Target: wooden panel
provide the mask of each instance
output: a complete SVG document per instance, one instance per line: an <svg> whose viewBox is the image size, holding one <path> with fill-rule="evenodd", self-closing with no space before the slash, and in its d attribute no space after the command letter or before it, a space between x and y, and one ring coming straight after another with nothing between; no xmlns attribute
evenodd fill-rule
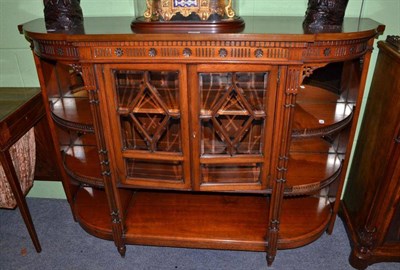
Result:
<svg viewBox="0 0 400 270"><path fill-rule="evenodd" d="M54 157L56 153L55 152L54 146L48 124L47 118L43 117L35 127L36 156L35 174L34 179L36 180L61 181L59 169L55 160Z"/></svg>

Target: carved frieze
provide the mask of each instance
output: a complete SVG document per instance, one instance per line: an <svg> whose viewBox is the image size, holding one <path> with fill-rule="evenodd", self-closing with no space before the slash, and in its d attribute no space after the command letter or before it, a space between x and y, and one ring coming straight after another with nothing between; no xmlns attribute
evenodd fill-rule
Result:
<svg viewBox="0 0 400 270"><path fill-rule="evenodd" d="M121 58L125 59L142 58L151 58L158 57L163 58L186 59L202 59L206 60L215 58L216 56L232 60L236 59L239 60L243 59L248 60L290 60L290 49L278 48L257 48L235 47L206 47L202 46L188 47L155 47L157 46L149 48L143 47L134 48L130 47L125 48L121 47L100 47L92 48L92 54L93 59L102 59Z"/></svg>
<svg viewBox="0 0 400 270"><path fill-rule="evenodd" d="M221 57L227 60L254 60L258 61L273 60L278 60L286 61L291 59L298 60L301 51L307 44L303 42L288 42L256 41L215 40L197 41L184 41L173 40L169 41L145 41L113 42L112 44L105 42L78 42L73 45L81 48L90 47L91 52L83 55L95 60L105 60L113 58L130 59L137 58L141 59L150 58L167 58L180 59L184 61L193 59L200 60L208 60L217 57ZM290 51L295 49L296 53Z"/></svg>
<svg viewBox="0 0 400 270"><path fill-rule="evenodd" d="M156 58L176 59L184 61L197 60L210 60L216 57L222 57L227 60L266 61L309 61L325 59L328 60L336 59L340 60L347 57L361 55L368 49L367 40L323 41L313 42L293 42L220 40L204 40L200 41L194 40L129 41L119 42L103 42L99 41L89 42L74 42L39 40L34 40L34 50L39 55L55 59L66 59L75 60L79 59L92 60L127 59L149 59Z"/></svg>
<svg viewBox="0 0 400 270"><path fill-rule="evenodd" d="M338 59L338 60L346 57L355 56L364 54L366 50L370 49L367 44L368 40L364 39L359 40L351 40L329 41L321 41L315 42L310 44L307 49L303 51L303 57L305 61L309 60L320 59L328 59L326 60Z"/></svg>
<svg viewBox="0 0 400 270"><path fill-rule="evenodd" d="M36 54L42 56L50 58L64 59L68 59L75 60L79 59L79 51L77 47L71 46L71 44L65 41L58 41L38 40L34 40L33 42L34 46L34 50Z"/></svg>

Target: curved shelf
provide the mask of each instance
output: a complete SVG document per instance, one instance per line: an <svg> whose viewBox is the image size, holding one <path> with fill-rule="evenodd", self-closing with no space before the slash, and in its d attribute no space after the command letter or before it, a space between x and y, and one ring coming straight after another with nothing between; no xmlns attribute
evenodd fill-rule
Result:
<svg viewBox="0 0 400 270"><path fill-rule="evenodd" d="M335 181L340 176L342 168L342 162L337 154L331 153L332 154L316 153L291 153L289 157L287 176L287 179L284 192L286 196L295 196L315 193Z"/></svg>
<svg viewBox="0 0 400 270"><path fill-rule="evenodd" d="M326 136L332 134L341 130L348 126L351 122L353 117L353 110L350 105L343 103L328 103L326 104L322 103L320 104L296 104L294 115L294 120L293 124L292 137L296 138L301 137Z"/></svg>
<svg viewBox="0 0 400 270"><path fill-rule="evenodd" d="M109 207L106 194L103 189L97 189L89 187L83 187L78 190L74 202L74 206L76 218L82 228L90 234L103 239L109 240L113 240L111 219L110 216L111 211ZM133 191L120 189L119 196L123 207L126 208L131 200Z"/></svg>
<svg viewBox="0 0 400 270"><path fill-rule="evenodd" d="M342 130L348 126L352 121L353 117L353 109L350 114L346 117L339 121L329 125L326 125L322 126L324 127L307 129L308 128L300 129L293 129L292 132L292 138L310 137L319 136L325 136L333 134Z"/></svg>
<svg viewBox="0 0 400 270"><path fill-rule="evenodd" d="M290 148L290 152L297 153L297 152L304 153L334 153L338 150L333 147L338 143L341 138L337 136L323 136L319 137L302 137L292 138Z"/></svg>
<svg viewBox="0 0 400 270"><path fill-rule="evenodd" d="M311 103L336 103L342 101L343 103L343 100L338 93L339 91L335 92L330 90L323 87L317 86L315 85L305 84L300 87L300 88L296 97L296 101L298 104Z"/></svg>
<svg viewBox="0 0 400 270"><path fill-rule="evenodd" d="M278 244L278 249L284 249L301 247L314 241L320 237L327 228L329 222L332 215L332 207L329 199L325 198L305 197L307 198L300 197L302 198L294 198L284 199L282 207L282 213L280 221L280 226Z"/></svg>
<svg viewBox="0 0 400 270"><path fill-rule="evenodd" d="M71 146L67 151L63 152L63 156L64 168L67 174L73 179L79 182L87 184L92 186L99 187L104 186L103 179L101 173L101 169L98 151L96 146Z"/></svg>
<svg viewBox="0 0 400 270"><path fill-rule="evenodd" d="M51 105L51 116L55 123L64 127L74 130L84 132L94 133L93 120L89 100L86 98L63 98L59 99Z"/></svg>
<svg viewBox="0 0 400 270"><path fill-rule="evenodd" d="M74 208L75 210L76 219L84 230L93 235L100 238L108 240L113 240L112 231L112 227L109 208L105 191L88 187L83 187L85 188L80 188L76 195L74 202L75 206Z"/></svg>
<svg viewBox="0 0 400 270"><path fill-rule="evenodd" d="M299 93L296 99L296 104L294 112L294 117L292 133L292 138L301 138L317 136L326 136L340 131L350 125L353 118L354 103L348 103L343 100L341 96L328 90L319 87L308 85L304 85L299 91Z"/></svg>

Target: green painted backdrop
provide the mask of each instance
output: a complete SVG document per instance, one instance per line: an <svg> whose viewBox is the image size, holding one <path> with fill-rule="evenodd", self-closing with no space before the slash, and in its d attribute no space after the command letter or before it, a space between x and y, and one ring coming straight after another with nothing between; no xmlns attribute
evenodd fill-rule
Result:
<svg viewBox="0 0 400 270"><path fill-rule="evenodd" d="M39 17L43 17L43 0L0 0L0 87L9 86L22 87L39 86L35 68L31 52L28 44L22 35L18 34L17 25ZM240 15L245 15L304 16L308 0L236 0L237 5L237 9ZM385 35L380 37L380 39L385 39L386 35L400 35L400 0L365 0L364 7L361 13L362 17L370 18L380 22L386 25ZM84 16L134 16L134 1L145 1L143 0L81 0L81 6L83 10ZM51 182L35 181L34 187L28 195L33 197L64 198L61 184L56 182ZM359 17L362 0L350 0L346 12L346 17ZM377 50L374 50L371 67L367 83L368 90L376 58Z"/></svg>

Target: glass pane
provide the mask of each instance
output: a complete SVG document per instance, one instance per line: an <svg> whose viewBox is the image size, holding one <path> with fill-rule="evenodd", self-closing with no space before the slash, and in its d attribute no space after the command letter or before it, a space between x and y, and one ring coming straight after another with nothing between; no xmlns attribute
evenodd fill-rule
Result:
<svg viewBox="0 0 400 270"><path fill-rule="evenodd" d="M89 102L88 91L86 91L79 66L70 64L41 61L43 72L46 90L50 103L50 107L54 121L60 125L74 129L79 129L85 131L93 131L93 120Z"/></svg>
<svg viewBox="0 0 400 270"><path fill-rule="evenodd" d="M260 182L260 178L261 168L260 164L252 163L254 164L237 164L227 165L205 164L201 166L202 182L205 183L256 183Z"/></svg>
<svg viewBox="0 0 400 270"><path fill-rule="evenodd" d="M180 122L179 119L170 119L167 126L165 126L165 129L160 138L156 142L156 147L157 151L174 152L181 152ZM142 138L145 136L140 134L140 130L136 127L132 118L131 117L121 116L120 119L123 132L124 144L125 149L132 150L148 150L149 146L147 142ZM147 128L148 135L154 138L154 134L157 132L159 125L166 116L154 115L151 119L149 115L142 115L138 114L136 117L137 121Z"/></svg>
<svg viewBox="0 0 400 270"><path fill-rule="evenodd" d="M268 73L264 72L231 72L227 73L199 73L199 80L201 103L200 113L202 138L201 155L224 154L232 155L243 154L261 154L263 145L263 133L267 109L266 105L268 78Z"/></svg>
<svg viewBox="0 0 400 270"><path fill-rule="evenodd" d="M121 110L126 108L152 112L164 112L165 108L170 113L179 112L179 73L176 71L142 71L120 70L114 70L118 102L118 106Z"/></svg>
<svg viewBox="0 0 400 270"><path fill-rule="evenodd" d="M50 99L54 99L66 97L75 97L75 94L80 92L84 90L83 84L84 85L79 66L75 65L58 62L42 61L41 63L43 71L45 82L46 90L48 95Z"/></svg>
<svg viewBox="0 0 400 270"><path fill-rule="evenodd" d="M89 184L101 185L102 181L101 171L98 148L97 147L95 135L92 133L84 133L68 129L60 126L56 126L56 131L57 133L62 155L64 168L67 173L73 180Z"/></svg>
<svg viewBox="0 0 400 270"><path fill-rule="evenodd" d="M183 181L183 165L181 161L166 161L148 160L130 159L126 159L127 175L128 178L144 179L148 180L167 181L177 181L179 182Z"/></svg>
<svg viewBox="0 0 400 270"><path fill-rule="evenodd" d="M125 150L146 150L150 151L181 152L180 120L179 97L179 73L176 71L145 71L115 70L114 73L118 106L117 110L120 115L120 122L122 133L123 146Z"/></svg>
<svg viewBox="0 0 400 270"><path fill-rule="evenodd" d="M41 59L41 67L43 71L44 84L49 100L51 116L55 125L55 129L62 156L62 160L65 171L72 180L78 182L91 185L102 186L102 181L101 168L94 127L89 93L85 87L81 68L79 64L48 61Z"/></svg>

